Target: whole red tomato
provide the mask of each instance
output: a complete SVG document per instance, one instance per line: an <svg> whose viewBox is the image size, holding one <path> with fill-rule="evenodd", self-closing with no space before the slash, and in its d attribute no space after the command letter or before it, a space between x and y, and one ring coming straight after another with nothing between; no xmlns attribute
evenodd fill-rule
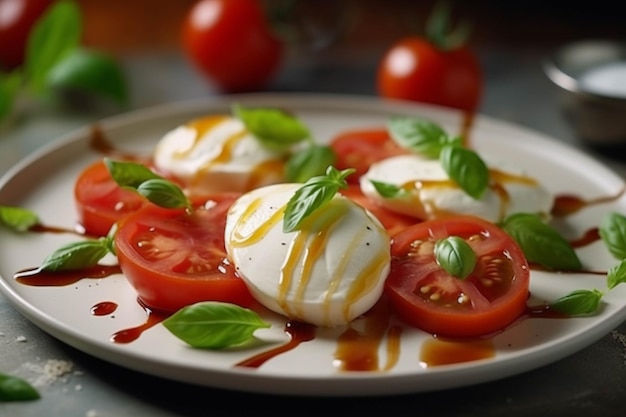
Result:
<svg viewBox="0 0 626 417"><path fill-rule="evenodd" d="M200 0L190 10L183 24L183 46L190 60L223 92L236 92L256 90L263 87L272 78L279 67L283 52L283 44L273 33L259 1L255 0Z"/></svg>
<svg viewBox="0 0 626 417"><path fill-rule="evenodd" d="M379 65L377 77L377 86L379 95L385 98L401 99L435 104L454 108L470 112L475 112L480 103L483 89L483 78L481 65L477 57L466 42L469 33L467 25L460 25L455 31L446 33L448 27L449 11L445 5L438 5L433 11L427 22L425 36L416 35L408 36L394 43L385 53Z"/></svg>
<svg viewBox="0 0 626 417"><path fill-rule="evenodd" d="M28 36L33 25L54 0L0 0L0 68L8 69L12 69L19 66L23 63Z"/></svg>

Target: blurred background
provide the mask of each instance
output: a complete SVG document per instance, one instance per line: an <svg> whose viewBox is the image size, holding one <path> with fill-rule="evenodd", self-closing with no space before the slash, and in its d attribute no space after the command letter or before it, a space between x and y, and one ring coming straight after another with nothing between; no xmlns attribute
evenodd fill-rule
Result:
<svg viewBox="0 0 626 417"><path fill-rule="evenodd" d="M420 33L436 1L430 0L300 0L292 24L306 32L306 26L312 26L311 32L316 32L315 40L322 46L313 47L313 42L292 42L278 74L267 88L274 90L287 90L300 87L298 81L305 71L318 71L320 77L334 77L327 70L331 67L337 72L357 68L357 81L352 85L335 85L331 82L321 83L327 91L335 89L341 92L375 93L373 74L377 63L393 42L412 33ZM519 2L477 0L473 1L448 1L452 13L453 25L463 18L472 24L471 43L483 57L490 48L519 48L520 53L547 53L552 48L573 40L589 38L626 38L626 26L623 21L619 3L604 0L594 1L591 9L588 3L530 0ZM185 16L196 0L109 0L79 0L85 22L84 43L102 49L124 59L131 59L140 55L179 55L185 61L181 47L181 32ZM144 76L160 79L160 74L165 70L156 67L139 75L131 73L131 77ZM267 9L282 7L283 0L263 0ZM199 76L183 62L180 72L181 76ZM159 90L168 86L155 85L157 92L142 91L158 101ZM187 91L171 92L182 97L192 94ZM315 90L317 85L311 84L309 90ZM200 93L194 88L195 96Z"/></svg>

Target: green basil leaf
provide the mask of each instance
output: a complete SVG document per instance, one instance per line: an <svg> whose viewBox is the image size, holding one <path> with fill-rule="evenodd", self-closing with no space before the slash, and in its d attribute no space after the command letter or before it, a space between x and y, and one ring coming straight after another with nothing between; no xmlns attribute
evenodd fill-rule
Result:
<svg viewBox="0 0 626 417"><path fill-rule="evenodd" d="M39 218L37 214L29 210L17 207L9 206L0 206L0 224L6 226L12 230L19 232L25 232L31 227L39 223Z"/></svg>
<svg viewBox="0 0 626 417"><path fill-rule="evenodd" d="M4 74L0 71L0 120L8 116L13 107L13 104L20 88L23 79L21 71L16 70L8 74Z"/></svg>
<svg viewBox="0 0 626 417"><path fill-rule="evenodd" d="M476 254L469 244L463 239L457 236L450 236L446 238L438 240L435 244L434 253L438 264L451 276L461 279L466 279L473 271L477 262L477 258Z"/></svg>
<svg viewBox="0 0 626 417"><path fill-rule="evenodd" d="M131 162L121 162L112 160L105 157L104 162L109 172L116 183L123 187L137 188L142 183L148 180L157 179L163 179L161 177L150 170L149 168L142 164Z"/></svg>
<svg viewBox="0 0 626 417"><path fill-rule="evenodd" d="M594 289L595 290L575 290L557 300L550 304L550 308L562 313L572 316L592 314L597 311L604 293Z"/></svg>
<svg viewBox="0 0 626 417"><path fill-rule="evenodd" d="M615 212L613 212L606 215L601 222L599 229L599 234L610 253L619 260L626 259L626 216Z"/></svg>
<svg viewBox="0 0 626 417"><path fill-rule="evenodd" d="M323 174L327 168L335 162L336 156L335 152L329 146L321 145L311 145L293 154L288 160L286 164L285 174L288 182L305 182L310 178L314 176L318 176Z"/></svg>
<svg viewBox="0 0 626 417"><path fill-rule="evenodd" d="M113 58L101 52L93 50L79 48L70 52L54 65L47 74L46 81L46 86L53 91L61 93L81 93L109 99L120 105L128 104L128 89L124 75L120 66Z"/></svg>
<svg viewBox="0 0 626 417"><path fill-rule="evenodd" d="M287 204L285 211L283 222L283 232L288 233L298 229L304 219L316 210L328 203L335 195L340 188L347 188L347 183L345 178L356 171L353 169L348 169L339 171L332 166L329 166L324 176L318 176L310 178L304 185L297 190Z"/></svg>
<svg viewBox="0 0 626 417"><path fill-rule="evenodd" d="M251 310L232 304L220 302L201 302L182 308L162 322L165 328L184 342L195 348L220 349L240 345L251 340L256 329L272 327L271 325L260 318L258 314Z"/></svg>
<svg viewBox="0 0 626 417"><path fill-rule="evenodd" d="M161 207L168 208L190 208L191 206L189 200L180 187L170 181L160 178L155 179L150 179L143 182L136 188L137 192L146 198L151 202Z"/></svg>
<svg viewBox="0 0 626 417"><path fill-rule="evenodd" d="M281 110L272 108L245 108L236 104L233 109L234 114L243 122L246 127L259 141L264 146L271 149L280 150L286 150L291 146L305 140L310 140L310 131L304 124L295 117Z"/></svg>
<svg viewBox="0 0 626 417"><path fill-rule="evenodd" d="M394 198L402 194L406 193L406 190L393 184L378 181L374 180L370 180L370 181L374 187L378 194L385 198Z"/></svg>
<svg viewBox="0 0 626 417"><path fill-rule="evenodd" d="M607 287L609 290L614 288L619 285L626 282L626 259L622 259L618 264L609 269L607 276Z"/></svg>
<svg viewBox="0 0 626 417"><path fill-rule="evenodd" d="M443 146L440 155L440 161L444 169L452 180L453 180L469 195L475 199L480 199L488 188L489 182L489 170L487 166L477 153L469 149L454 145Z"/></svg>
<svg viewBox="0 0 626 417"><path fill-rule="evenodd" d="M555 270L575 271L582 268L581 262L577 254L568 241L563 238L556 230L541 220L539 216L527 213L519 213L507 217L500 225L506 233L510 235L520 246L529 262L538 264L548 269Z"/></svg>
<svg viewBox="0 0 626 417"><path fill-rule="evenodd" d="M36 91L43 90L48 71L68 53L79 46L82 30L81 14L78 6L72 1L62 0L52 4L34 25L28 37L26 51L25 68L31 87Z"/></svg>
<svg viewBox="0 0 626 417"><path fill-rule="evenodd" d="M40 399L40 394L29 382L17 377L0 373L0 402L19 401L26 401Z"/></svg>
<svg viewBox="0 0 626 417"><path fill-rule="evenodd" d="M438 158L443 147L449 144L460 144L460 138L451 137L445 132L441 126L431 121L421 118L405 116L393 116L389 118L387 126L390 133L391 138L402 147L406 148L432 159Z"/></svg>
<svg viewBox="0 0 626 417"><path fill-rule="evenodd" d="M109 249L104 239L89 240L67 244L58 249L47 257L39 268L48 271L77 270L96 265L101 259L109 253Z"/></svg>

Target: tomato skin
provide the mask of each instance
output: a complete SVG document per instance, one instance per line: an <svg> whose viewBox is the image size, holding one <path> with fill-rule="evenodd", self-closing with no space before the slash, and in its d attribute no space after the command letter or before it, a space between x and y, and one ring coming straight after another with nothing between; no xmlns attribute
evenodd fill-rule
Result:
<svg viewBox="0 0 626 417"><path fill-rule="evenodd" d="M33 25L45 11L53 2L53 0L0 0L0 46L0 67L7 70L16 68L22 64L24 60L26 47L28 36Z"/></svg>
<svg viewBox="0 0 626 417"><path fill-rule="evenodd" d="M103 160L99 160L86 167L78 176L74 185L74 199L79 223L87 234L93 236L105 236L113 225L126 215L135 211L146 204L146 200L134 191L121 188L112 178Z"/></svg>
<svg viewBox="0 0 626 417"><path fill-rule="evenodd" d="M469 112L475 112L480 103L483 87L483 81L482 70L478 59L471 49L466 45L448 51L440 50L425 38L412 36L402 39L392 45L384 55L379 65L377 75L377 87L379 95L384 98L399 99L422 102L449 107Z"/></svg>
<svg viewBox="0 0 626 417"><path fill-rule="evenodd" d="M350 168L354 168L356 171L346 179L349 184L358 184L360 177L367 172L371 164L382 159L393 156L408 153L409 151L401 147L391 139L387 130L378 128L374 129L352 130L343 132L334 137L330 142L330 146L334 151L336 155L335 167L341 170Z"/></svg>
<svg viewBox="0 0 626 417"><path fill-rule="evenodd" d="M521 249L506 233L493 224L472 216L456 216L419 223L393 236L391 249L392 261L390 273L385 286L385 293L398 316L410 325L440 336L457 337L474 337L501 331L522 315L525 310L529 293L530 269ZM465 238L478 235L485 237L468 241L480 259L472 274L464 280L449 276L437 263L432 252L426 245L433 245L436 240L451 235L456 235ZM457 302L461 293L466 295L473 301L464 304ZM428 244L415 247L414 241L426 240ZM431 294L438 294L438 298L431 298Z"/></svg>
<svg viewBox="0 0 626 417"><path fill-rule="evenodd" d="M183 24L183 46L189 58L197 67L204 74L224 92L239 92L256 90L266 85L279 68L283 53L283 44L271 31L260 2L256 0L200 0L190 9Z"/></svg>
<svg viewBox="0 0 626 417"><path fill-rule="evenodd" d="M115 236L115 247L120 267L126 278L136 291L140 300L148 307L165 312L174 312L185 306L203 301L218 301L234 303L243 306L251 306L253 299L244 282L236 273L235 266L227 262L224 241L224 231L228 209L240 193L223 193L194 199L194 210L191 215L182 209L165 209L152 204L148 204L122 220ZM214 202L211 208L201 208L206 201Z"/></svg>

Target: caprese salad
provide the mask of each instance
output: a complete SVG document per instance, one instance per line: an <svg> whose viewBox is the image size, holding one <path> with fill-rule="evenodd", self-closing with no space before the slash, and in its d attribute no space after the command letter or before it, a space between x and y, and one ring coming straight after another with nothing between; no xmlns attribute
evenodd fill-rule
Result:
<svg viewBox="0 0 626 417"><path fill-rule="evenodd" d="M345 326L372 310L382 298L403 323L433 334L454 337L484 336L504 330L528 311L530 272L533 268L556 271L580 271L583 267L572 245L549 224L552 216L564 214L559 202L538 180L507 162L477 153L434 122L416 117L391 116L385 128L341 132L327 145L318 144L298 117L279 109L234 107L232 114L208 115L174 128L159 140L149 158L115 158L107 156L82 170L75 183L74 193L79 222L87 239L59 248L38 268L55 273L94 267L108 253L116 256L120 269L145 305L168 316L162 323L178 337L197 347L222 348L243 343L259 328L269 326L253 312L259 305L294 322L323 327ZM610 212L597 233L617 259L616 266L607 272L606 289L579 289L556 300L544 309L563 316L594 314L604 293L626 280L625 216ZM27 230L37 224L37 216L14 207L1 207L3 223ZM202 342L188 336L190 327L204 326ZM227 318L237 317L238 324L224 327Z"/></svg>

